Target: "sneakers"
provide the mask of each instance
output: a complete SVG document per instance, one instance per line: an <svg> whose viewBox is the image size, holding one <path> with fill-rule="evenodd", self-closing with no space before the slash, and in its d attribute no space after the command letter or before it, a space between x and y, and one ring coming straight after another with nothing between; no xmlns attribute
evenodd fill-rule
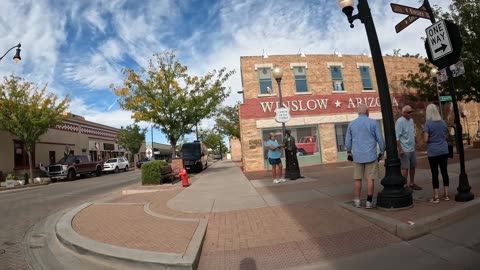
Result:
<svg viewBox="0 0 480 270"><path fill-rule="evenodd" d="M371 209L376 207L374 203L372 202L366 201L366 205L365 208L367 209Z"/></svg>
<svg viewBox="0 0 480 270"><path fill-rule="evenodd" d="M283 182L278 179L274 179L273 182L275 184L282 183L280 182Z"/></svg>
<svg viewBox="0 0 480 270"><path fill-rule="evenodd" d="M281 182L286 182L287 180L282 177L283 178L277 179Z"/></svg>
<svg viewBox="0 0 480 270"><path fill-rule="evenodd" d="M409 189L414 190L422 190L422 187L419 186L415 184L410 185L409 186L408 185Z"/></svg>
<svg viewBox="0 0 480 270"><path fill-rule="evenodd" d="M438 198L432 198L428 201L431 203L437 204L440 203L440 199Z"/></svg>
<svg viewBox="0 0 480 270"><path fill-rule="evenodd" d="M354 200L353 203L356 208L360 208L361 206L361 201L359 200Z"/></svg>

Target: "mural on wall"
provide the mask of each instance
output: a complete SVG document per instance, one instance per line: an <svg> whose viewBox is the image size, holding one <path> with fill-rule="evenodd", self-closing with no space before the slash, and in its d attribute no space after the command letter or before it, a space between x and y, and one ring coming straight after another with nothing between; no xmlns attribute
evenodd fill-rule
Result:
<svg viewBox="0 0 480 270"><path fill-rule="evenodd" d="M297 155L300 156L315 155L319 155L320 151L318 143L317 132L317 128L313 127L300 127L296 128L288 127L291 131L291 135L295 138L297 149ZM264 159L268 159L268 149L266 146L266 144L269 139L269 134L272 132L276 134L278 143L283 143L283 138L281 129L278 128L274 129L268 129L262 130L262 137L264 149ZM282 151L282 157L284 157L284 151Z"/></svg>

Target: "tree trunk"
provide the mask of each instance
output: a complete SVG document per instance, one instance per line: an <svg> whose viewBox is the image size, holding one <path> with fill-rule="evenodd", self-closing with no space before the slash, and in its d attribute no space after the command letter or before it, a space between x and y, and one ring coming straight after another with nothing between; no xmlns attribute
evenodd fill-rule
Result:
<svg viewBox="0 0 480 270"><path fill-rule="evenodd" d="M31 150L27 150L27 153L29 161L29 173L30 171L29 179L33 181L33 172L32 163ZM26 184L30 181L27 179L25 179L25 184Z"/></svg>
<svg viewBox="0 0 480 270"><path fill-rule="evenodd" d="M172 158L176 158L177 157L176 152L176 143L171 143L172 151Z"/></svg>
<svg viewBox="0 0 480 270"><path fill-rule="evenodd" d="M134 170L137 170L136 164L138 160L138 155L140 154L137 153L135 153L133 154L134 162L133 166Z"/></svg>

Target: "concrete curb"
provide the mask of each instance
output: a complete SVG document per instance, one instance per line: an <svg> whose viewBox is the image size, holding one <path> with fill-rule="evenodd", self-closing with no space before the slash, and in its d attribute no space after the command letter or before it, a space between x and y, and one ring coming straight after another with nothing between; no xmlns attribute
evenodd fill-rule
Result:
<svg viewBox="0 0 480 270"><path fill-rule="evenodd" d="M72 219L80 212L94 203L85 203L67 212L61 216L55 226L55 231L57 237L63 245L81 254L93 255L98 258L116 261L128 265L137 269L196 269L199 260L201 248L206 232L207 225L208 223L206 219L194 219L189 221L199 221L198 225L190 242L186 250L185 254L168 253L147 251L115 246L95 241L78 234L72 227ZM144 206L148 209L148 204ZM179 221L185 219L175 219Z"/></svg>
<svg viewBox="0 0 480 270"><path fill-rule="evenodd" d="M378 211L354 207L352 201L337 203L342 207L359 215L369 221L404 240L411 240L427 234L441 227L457 222L471 214L480 210L480 199L475 199L469 202L460 203L452 208L446 210L426 217L415 220L415 224L410 224L379 214Z"/></svg>

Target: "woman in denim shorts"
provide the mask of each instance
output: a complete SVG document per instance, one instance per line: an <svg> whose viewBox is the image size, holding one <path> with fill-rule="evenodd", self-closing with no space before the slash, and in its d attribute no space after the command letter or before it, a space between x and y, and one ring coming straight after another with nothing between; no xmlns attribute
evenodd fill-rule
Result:
<svg viewBox="0 0 480 270"><path fill-rule="evenodd" d="M283 144L279 144L276 140L276 136L274 133L270 133L270 138L267 142L268 152L268 160L272 167L273 183L281 183L286 181L282 176L282 170L283 168L281 160L281 149L283 146Z"/></svg>

